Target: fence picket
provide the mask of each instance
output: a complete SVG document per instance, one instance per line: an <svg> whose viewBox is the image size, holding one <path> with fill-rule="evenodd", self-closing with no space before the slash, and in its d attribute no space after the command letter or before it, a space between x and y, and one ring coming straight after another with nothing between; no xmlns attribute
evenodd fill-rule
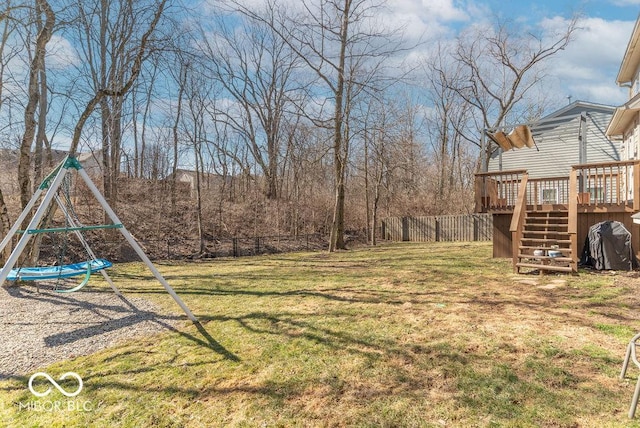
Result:
<svg viewBox="0 0 640 428"><path fill-rule="evenodd" d="M382 223L383 239L394 241L427 242L432 241L452 242L457 241L491 241L493 232L493 219L491 214L472 214L468 215L425 216L413 217L391 217L383 219Z"/></svg>

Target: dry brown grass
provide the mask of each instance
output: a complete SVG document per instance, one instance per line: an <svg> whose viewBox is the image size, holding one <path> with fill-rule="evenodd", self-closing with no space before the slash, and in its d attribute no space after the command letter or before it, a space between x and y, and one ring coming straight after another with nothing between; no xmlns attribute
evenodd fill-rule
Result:
<svg viewBox="0 0 640 428"><path fill-rule="evenodd" d="M85 399L101 404L88 413L42 414L18 410L13 404L29 398L24 377L1 383L0 416L18 425L93 423L98 426L506 426L591 427L638 426L626 417L635 379L618 380L625 344L640 326L638 289L640 281L634 274L595 274L583 272L576 276L549 276L513 275L509 261L490 259L490 244L433 244L394 245L337 253L304 253L201 263L164 265L160 268L204 324L201 331L186 323L179 333L170 333L44 368L55 373L82 368L86 386ZM127 294L140 294L153 299L171 313L179 310L136 264L117 267L115 278Z"/></svg>

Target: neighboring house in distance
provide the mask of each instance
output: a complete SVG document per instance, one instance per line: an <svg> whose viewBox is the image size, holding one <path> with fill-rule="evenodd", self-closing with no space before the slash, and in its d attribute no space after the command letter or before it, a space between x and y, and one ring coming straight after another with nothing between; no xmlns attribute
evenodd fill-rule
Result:
<svg viewBox="0 0 640 428"><path fill-rule="evenodd" d="M17 179L19 158L20 154L18 149L0 149L0 171L2 172L0 175L0 184L2 191L5 195L19 194L19 189ZM54 165L56 165L64 159L67 154L67 151L56 150L52 150L52 157ZM43 170L44 175L48 174L52 168L47 165L43 166Z"/></svg>
<svg viewBox="0 0 640 428"><path fill-rule="evenodd" d="M188 170L184 169L177 169L175 175L175 179L177 182L186 183L189 185L190 189L194 190L196 187L196 178L195 171Z"/></svg>
<svg viewBox="0 0 640 428"><path fill-rule="evenodd" d="M194 198L197 184L196 177L196 172L192 170L182 169L177 169L175 175L177 183L187 183L191 191L191 196ZM223 182L223 176L216 174L204 173L200 173L201 184L201 188L205 189L214 186L221 186ZM168 178L168 181L171 177L171 174Z"/></svg>
<svg viewBox="0 0 640 428"><path fill-rule="evenodd" d="M101 177L103 168L103 161L102 150L94 150L89 152L76 154L77 159L83 167L88 174L92 177Z"/></svg>
<svg viewBox="0 0 640 428"><path fill-rule="evenodd" d="M17 180L19 156L19 149L0 149L0 171L3 171L0 175L0 185L2 190L5 195L18 194L19 190ZM102 157L100 151L77 154L77 158L87 172L94 177L101 177L102 173L101 162ZM52 150L53 167L48 164L44 166L44 175L49 174L53 168L63 160L69 152L61 150Z"/></svg>

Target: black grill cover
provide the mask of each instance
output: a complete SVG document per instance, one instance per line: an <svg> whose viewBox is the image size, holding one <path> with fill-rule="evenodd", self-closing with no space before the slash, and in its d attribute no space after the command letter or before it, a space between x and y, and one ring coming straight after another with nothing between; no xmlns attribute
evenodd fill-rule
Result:
<svg viewBox="0 0 640 428"><path fill-rule="evenodd" d="M580 262L581 266L588 266L598 270L632 270L638 267L638 261L632 248L631 242L632 238L630 233L621 222L614 221L606 221L595 224L591 227L586 238Z"/></svg>

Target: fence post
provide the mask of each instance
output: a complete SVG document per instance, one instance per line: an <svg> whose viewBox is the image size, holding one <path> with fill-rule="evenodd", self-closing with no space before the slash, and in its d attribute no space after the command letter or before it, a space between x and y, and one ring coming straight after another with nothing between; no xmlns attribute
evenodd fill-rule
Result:
<svg viewBox="0 0 640 428"><path fill-rule="evenodd" d="M440 241L440 232L441 234L440 227L440 222L438 218L439 217L435 217L435 241L438 242Z"/></svg>
<svg viewBox="0 0 640 428"><path fill-rule="evenodd" d="M474 242L479 241L479 232L478 227L479 229L479 224L478 217L474 215L473 218L473 238Z"/></svg>
<svg viewBox="0 0 640 428"><path fill-rule="evenodd" d="M236 237L235 237L233 238L232 239L232 247L233 257L237 257L239 256L238 251L238 242Z"/></svg>
<svg viewBox="0 0 640 428"><path fill-rule="evenodd" d="M256 255L260 253L260 239L261 238L257 237L255 239L255 246L254 244L255 249L254 250Z"/></svg>
<svg viewBox="0 0 640 428"><path fill-rule="evenodd" d="M402 228L402 241L408 241L410 240L409 235L409 218L407 217L403 217L401 218Z"/></svg>

